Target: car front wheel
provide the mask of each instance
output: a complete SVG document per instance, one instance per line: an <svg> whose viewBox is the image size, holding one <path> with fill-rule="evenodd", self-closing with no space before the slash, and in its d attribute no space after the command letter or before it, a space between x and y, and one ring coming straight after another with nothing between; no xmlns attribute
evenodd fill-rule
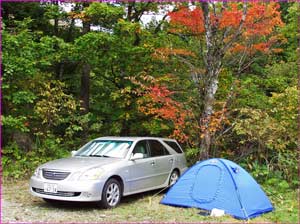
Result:
<svg viewBox="0 0 300 224"><path fill-rule="evenodd" d="M101 203L104 208L113 208L117 206L120 202L121 198L121 185L118 180L117 180L113 178L107 181L103 189L102 195L102 199Z"/></svg>

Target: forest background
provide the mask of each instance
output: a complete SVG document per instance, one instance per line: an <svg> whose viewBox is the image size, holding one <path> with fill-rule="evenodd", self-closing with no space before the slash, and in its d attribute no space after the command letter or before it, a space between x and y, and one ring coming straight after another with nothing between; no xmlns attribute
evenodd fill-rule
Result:
<svg viewBox="0 0 300 224"><path fill-rule="evenodd" d="M298 185L297 126L297 65L296 61L298 4L294 2L210 2L176 3L123 1L111 3L90 2L64 3L52 1L43 3L35 2L3 2L1 7L2 21L2 163L4 178L21 179L28 176L40 164L53 159L67 156L89 140L102 136L157 136L175 138L180 142L186 154L189 165L206 158L221 157L235 161L251 173L258 182L267 188L269 194L296 190Z"/></svg>

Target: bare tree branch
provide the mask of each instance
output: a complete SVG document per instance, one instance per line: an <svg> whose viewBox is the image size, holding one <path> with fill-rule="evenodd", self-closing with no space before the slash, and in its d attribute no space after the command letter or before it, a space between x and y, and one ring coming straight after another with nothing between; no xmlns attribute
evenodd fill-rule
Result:
<svg viewBox="0 0 300 224"><path fill-rule="evenodd" d="M162 19L156 27L154 33L157 34L160 30L161 26L165 20L167 18L168 14L165 14Z"/></svg>

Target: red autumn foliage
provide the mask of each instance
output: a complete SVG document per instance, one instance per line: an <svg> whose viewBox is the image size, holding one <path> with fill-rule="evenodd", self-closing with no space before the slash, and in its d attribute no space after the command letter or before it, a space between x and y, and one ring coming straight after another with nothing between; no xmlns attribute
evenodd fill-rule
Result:
<svg viewBox="0 0 300 224"><path fill-rule="evenodd" d="M193 139L188 137L192 132L194 136L197 132L202 139L201 133L203 133L205 127L200 127L195 114L190 110L185 107L185 103L176 101L175 96L173 95L177 93L168 89L165 85L161 84L159 80L155 79L151 76L145 75L141 81L139 81L133 77L129 79L138 86L139 91L134 93L140 97L141 97L138 101L138 105L139 111L147 115L157 118L171 121L173 125L173 133L168 137L175 138L180 142L184 142L192 146L196 145ZM218 111L217 111L212 115L211 122L208 128L211 133L214 133L220 129L223 123L228 121L226 117L226 108L221 104L222 108ZM170 76L167 73L166 76Z"/></svg>
<svg viewBox="0 0 300 224"><path fill-rule="evenodd" d="M185 7L181 7L178 12L170 12L168 15L170 16L172 25L173 24L177 28L173 30L176 32L180 32L184 31L193 33L194 34L204 33L203 16L203 14L201 9L197 8L193 10L188 9L190 8Z"/></svg>
<svg viewBox="0 0 300 224"><path fill-rule="evenodd" d="M173 99L174 92L170 91L166 86L159 84L159 80L152 80L151 85L144 85L144 92L143 96L147 99L140 108L140 112L163 119L172 121L174 128L172 136L183 142L187 142L191 145L194 145L188 137L186 133L190 132L199 133L201 139L203 137L203 133L208 130L212 134L222 129L223 124L228 122L226 115L226 103L211 115L209 125L207 126L201 126L197 121L198 119L195 114L185 108L184 103L180 103ZM283 25L280 15L279 4L275 2L265 3L257 1L249 3L246 18L243 24L239 38L236 39L226 53L233 54L246 51L250 55L259 52L264 53L275 52L279 52L282 50L274 47L277 42L282 42L283 38L278 35L273 35L275 28ZM210 23L213 24L215 31L219 33L220 43L225 45L232 40L241 23L243 12L243 3L235 2L228 2L227 7L222 8L218 6L216 13L211 12L210 17ZM169 31L179 34L185 34L205 39L205 35L204 18L202 10L199 6L192 9L188 7L180 7L178 11L169 13L171 27ZM164 61L168 60L170 56L188 56L197 57L193 52L183 49L179 49L159 48L153 53L153 57Z"/></svg>
<svg viewBox="0 0 300 224"><path fill-rule="evenodd" d="M262 2L251 2L248 7L246 18L244 23L240 40L241 40L239 44L234 45L230 51L235 52L244 50L249 44L249 42L253 42L252 50L264 52L265 53L269 51L271 45L276 42L273 35L273 40L269 41L267 36L273 33L275 27L284 26L280 16L279 4L275 2L266 3ZM187 7L181 7L178 11L168 13L172 27L170 31L178 33L184 33L191 34L196 36L204 33L204 28L203 13L201 7L196 7L194 10ZM242 3L234 2L228 3L228 7L218 10L215 15L211 12L210 21L216 27L219 32L227 32L229 33L228 37L224 39L224 43L228 42L231 38L230 31L234 31L237 30L241 22L243 12Z"/></svg>
<svg viewBox="0 0 300 224"><path fill-rule="evenodd" d="M170 91L167 87L157 84L153 83L150 87L145 87L144 91L144 95L146 103L144 101L139 107L140 111L147 115L152 115L158 118L162 118L163 119L172 121L174 125L174 129L173 133L170 137L175 137L178 141L183 142L187 141L187 135L184 134L184 130L186 122L187 111L183 110L183 105L172 99L174 92Z"/></svg>

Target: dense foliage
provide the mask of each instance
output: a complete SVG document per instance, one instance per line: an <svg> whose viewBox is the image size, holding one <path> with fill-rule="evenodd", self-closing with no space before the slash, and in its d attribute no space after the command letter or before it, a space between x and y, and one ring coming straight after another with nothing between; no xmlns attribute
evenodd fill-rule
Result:
<svg viewBox="0 0 300 224"><path fill-rule="evenodd" d="M17 178L31 171L37 164L69 154L87 141L96 137L109 135L134 136L159 136L176 138L183 146L190 164L208 157L224 157L240 163L261 182L271 182L279 179L283 190L297 185L296 117L297 113L296 64L296 26L298 12L296 3L227 3L215 2L211 4L204 3L160 4L152 2L138 3L132 1L118 4L100 3L75 3L71 5L54 3L2 3L2 48L3 52L2 81L2 161L4 175ZM146 22L145 15L159 13L163 20ZM65 12L66 6L72 7L70 12Z"/></svg>

